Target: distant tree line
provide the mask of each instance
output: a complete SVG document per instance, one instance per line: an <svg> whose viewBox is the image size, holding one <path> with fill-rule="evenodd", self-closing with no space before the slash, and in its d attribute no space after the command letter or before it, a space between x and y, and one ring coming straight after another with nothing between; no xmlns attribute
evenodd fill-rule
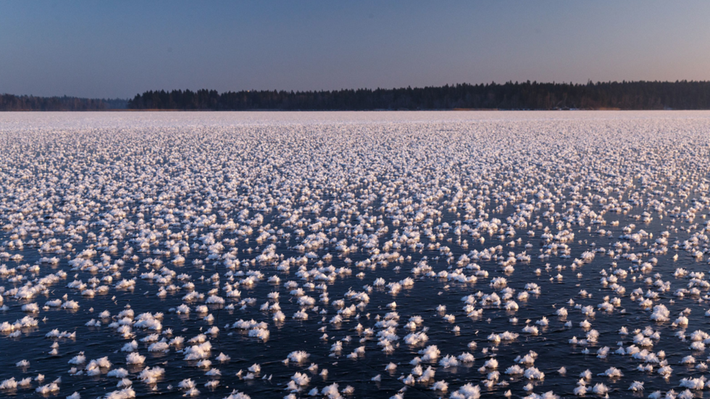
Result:
<svg viewBox="0 0 710 399"><path fill-rule="evenodd" d="M542 83L526 81L521 83L459 84L439 87L380 89L349 89L330 91L246 91L219 93L215 90L199 90L147 91L129 100L117 99L94 99L70 97L53 97L19 96L8 94L0 95L0 111L85 111L119 109L222 110L409 110L476 109L548 110L561 109L621 109L625 110L658 109L710 109L710 82L702 81L650 82L646 81L628 82L589 82L585 84L563 83Z"/></svg>
<svg viewBox="0 0 710 399"><path fill-rule="evenodd" d="M29 96L25 95L19 96L8 94L2 94L0 97L0 111L93 111L98 110L121 109L127 108L127 100L119 99L92 99L62 96L64 97L45 97Z"/></svg>
<svg viewBox="0 0 710 399"><path fill-rule="evenodd" d="M664 109L710 109L710 82L700 81L653 82L649 81L625 82L589 82L585 84L563 83L541 83L528 81L520 83L461 84L419 88L337 90L333 91L246 91L218 93L214 90L197 90L149 91L137 95L128 102L128 109L224 110L426 110L449 109L510 109L514 110L595 109L651 110Z"/></svg>

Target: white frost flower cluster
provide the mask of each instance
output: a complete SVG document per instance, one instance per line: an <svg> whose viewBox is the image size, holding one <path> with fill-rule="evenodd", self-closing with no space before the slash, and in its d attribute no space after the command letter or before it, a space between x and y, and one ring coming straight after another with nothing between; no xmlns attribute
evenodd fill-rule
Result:
<svg viewBox="0 0 710 399"><path fill-rule="evenodd" d="M0 359L0 393L79 397L132 398L147 390L159 394L246 399L263 395L339 398L373 395L382 386L395 398L406 397L408 389L456 399L477 398L489 391L506 397L557 398L550 386L566 385L576 395L613 396L614 392L643 393L644 379L654 378L652 397L690 397L707 387L706 377L688 375L706 373L710 332L703 327L710 312L704 301L710 289L710 274L697 264L707 263L710 240L710 115L706 112L656 112L188 113L0 114L0 352L17 354ZM563 347L570 357L546 356L550 344ZM61 383L65 375L86 389L74 393ZM368 389L347 385L344 375L358 375ZM113 380L110 390L89 382L96 378ZM585 372L573 371L582 354ZM59 370L52 377L38 373L45 368Z"/></svg>

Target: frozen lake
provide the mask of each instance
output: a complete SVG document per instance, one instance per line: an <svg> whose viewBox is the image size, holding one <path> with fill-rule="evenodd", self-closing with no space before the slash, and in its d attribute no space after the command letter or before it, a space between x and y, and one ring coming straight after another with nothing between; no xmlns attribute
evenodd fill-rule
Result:
<svg viewBox="0 0 710 399"><path fill-rule="evenodd" d="M0 113L0 396L25 397L126 398L149 395L251 398L315 397L385 398L568 397L702 397L705 388L710 334L708 218L710 199L710 112L449 112L219 113L215 112L109 113Z"/></svg>

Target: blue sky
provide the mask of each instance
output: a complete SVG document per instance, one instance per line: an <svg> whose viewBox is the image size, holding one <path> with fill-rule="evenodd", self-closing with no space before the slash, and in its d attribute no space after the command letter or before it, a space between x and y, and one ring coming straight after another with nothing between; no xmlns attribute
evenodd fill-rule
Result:
<svg viewBox="0 0 710 399"><path fill-rule="evenodd" d="M148 89L208 88L220 91L256 89L317 90L321 89L396 87L533 80L575 82L619 80L710 80L710 2L704 1L353 1L27 1L3 0L0 4L0 93L128 98Z"/></svg>

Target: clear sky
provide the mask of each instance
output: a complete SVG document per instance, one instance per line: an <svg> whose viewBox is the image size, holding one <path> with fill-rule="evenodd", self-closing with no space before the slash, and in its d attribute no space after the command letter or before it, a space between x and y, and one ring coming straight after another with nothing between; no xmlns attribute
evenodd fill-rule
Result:
<svg viewBox="0 0 710 399"><path fill-rule="evenodd" d="M639 0L617 1L364 1L297 1L177 1L83 1L1 0L0 5L0 93L125 98L150 89L190 89L209 88L221 91L254 89L317 90L323 89L396 87L533 80L575 82L619 80L710 80L710 1L659 1Z"/></svg>

